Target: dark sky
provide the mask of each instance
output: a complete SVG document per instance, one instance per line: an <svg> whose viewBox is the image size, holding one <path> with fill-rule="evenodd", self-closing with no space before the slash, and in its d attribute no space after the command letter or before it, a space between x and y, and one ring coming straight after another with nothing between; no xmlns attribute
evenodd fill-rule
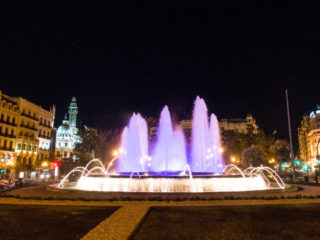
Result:
<svg viewBox="0 0 320 240"><path fill-rule="evenodd" d="M162 5L160 1L153 5L128 5L121 1L120 6L110 5L92 5L88 1L86 5L74 4L62 4L44 2L48 5L16 5L12 3L1 2L0 11L1 26L0 33L0 89L9 95L22 96L45 107L51 104L57 105L57 117L56 126L60 124L72 96L77 96L81 121L87 125L106 129L124 125L132 111L138 111L145 115L158 116L162 107L167 104L174 113L176 118L181 119L191 114L193 100L198 95L205 98L210 112L215 112L219 118L232 118L243 117L248 113L252 113L261 127L270 135L274 129L278 130L278 137L287 138L287 123L285 108L285 88L289 89L294 134L303 113L309 113L320 101L319 87L320 67L320 31L318 7L314 6L272 3L256 5L247 5L226 1L226 5L198 5L185 3L177 5Z"/></svg>

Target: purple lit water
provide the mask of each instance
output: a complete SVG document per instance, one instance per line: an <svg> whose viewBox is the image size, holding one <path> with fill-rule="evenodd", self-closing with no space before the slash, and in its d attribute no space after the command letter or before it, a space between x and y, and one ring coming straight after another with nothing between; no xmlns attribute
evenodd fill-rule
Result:
<svg viewBox="0 0 320 240"><path fill-rule="evenodd" d="M163 175L176 172L182 172L186 169L187 163L186 151L187 152L185 139L183 131L178 127L174 129L172 121L168 107L166 105L161 112L157 134L156 142L153 143L152 156L149 155L148 130L147 124L143 117L139 114L133 114L128 125L123 132L121 146L121 151L117 168L118 172L146 172ZM222 172L224 167L223 158L222 159L219 128L216 116L212 114L209 121L207 108L204 100L197 96L194 105L192 127L192 134L190 154L188 161L192 172L203 173L209 173Z"/></svg>
<svg viewBox="0 0 320 240"><path fill-rule="evenodd" d="M172 120L167 106L165 106L162 111L160 117L158 129L157 134L157 140L152 156L151 168L153 172L161 172L178 171L182 171L186 165L186 152L184 135L181 129L173 130Z"/></svg>
<svg viewBox="0 0 320 240"><path fill-rule="evenodd" d="M144 118L139 114L134 113L131 118L128 126L124 130L122 135L121 144L121 151L117 168L118 172L143 172L148 170L147 162L149 154L148 153L148 129L147 124Z"/></svg>
<svg viewBox="0 0 320 240"><path fill-rule="evenodd" d="M213 172L213 158L209 158L212 155L211 150L212 142L214 141L212 138L214 134L210 134L209 128L208 117L208 113L207 108L205 102L201 97L197 97L194 104L193 116L192 127L192 143L190 167L192 172Z"/></svg>
<svg viewBox="0 0 320 240"><path fill-rule="evenodd" d="M216 116L212 113L210 117L209 136L209 143L211 147L211 151L213 155L212 158L207 166L208 170L214 172L222 172L224 168L224 164L222 154L221 141L220 136L219 123Z"/></svg>

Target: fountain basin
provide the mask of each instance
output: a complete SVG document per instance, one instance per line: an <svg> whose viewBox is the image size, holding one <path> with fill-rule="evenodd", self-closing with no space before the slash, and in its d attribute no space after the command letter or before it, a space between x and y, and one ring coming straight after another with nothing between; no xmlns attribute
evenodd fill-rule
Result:
<svg viewBox="0 0 320 240"><path fill-rule="evenodd" d="M114 176L105 177L97 176L82 176L74 187L70 187L73 189L88 191L119 192L177 192L175 193L184 192L227 192L250 191L264 190L273 189L273 187L267 185L264 179L259 175L244 178L240 175L233 175L229 176L199 176L191 178L189 177L155 176L157 177L144 176L140 177ZM64 186L60 187L64 189Z"/></svg>

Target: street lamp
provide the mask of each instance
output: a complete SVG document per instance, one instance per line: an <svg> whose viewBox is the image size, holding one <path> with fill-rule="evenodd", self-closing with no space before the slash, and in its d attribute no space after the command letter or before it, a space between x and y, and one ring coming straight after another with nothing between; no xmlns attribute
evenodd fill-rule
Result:
<svg viewBox="0 0 320 240"><path fill-rule="evenodd" d="M45 161L43 162L42 162L41 166L44 168L48 167L48 163L49 162Z"/></svg>
<svg viewBox="0 0 320 240"><path fill-rule="evenodd" d="M273 158L269 160L270 165L271 164L274 164L275 163L275 159Z"/></svg>
<svg viewBox="0 0 320 240"><path fill-rule="evenodd" d="M113 156L115 157L119 155L119 153L116 149L114 152L113 150Z"/></svg>

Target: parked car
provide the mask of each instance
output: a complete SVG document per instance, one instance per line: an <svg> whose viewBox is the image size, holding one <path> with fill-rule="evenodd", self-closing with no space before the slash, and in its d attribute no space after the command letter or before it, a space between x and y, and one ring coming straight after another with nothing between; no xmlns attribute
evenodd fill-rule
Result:
<svg viewBox="0 0 320 240"><path fill-rule="evenodd" d="M12 188L15 186L15 182L10 179L4 179L0 180L0 189L6 189L4 190Z"/></svg>

